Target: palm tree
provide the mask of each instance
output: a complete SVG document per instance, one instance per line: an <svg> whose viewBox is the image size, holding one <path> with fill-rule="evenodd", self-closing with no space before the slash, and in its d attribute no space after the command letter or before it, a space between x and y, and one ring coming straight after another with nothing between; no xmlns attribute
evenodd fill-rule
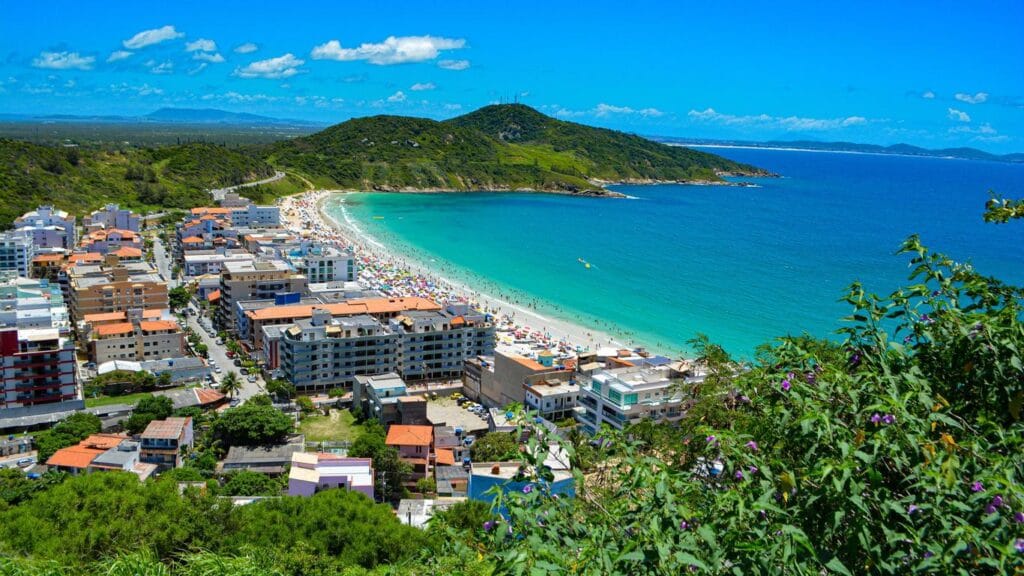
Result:
<svg viewBox="0 0 1024 576"><path fill-rule="evenodd" d="M222 380L220 386L221 391L228 396L233 398L235 394L242 389L242 381L234 371L228 372Z"/></svg>

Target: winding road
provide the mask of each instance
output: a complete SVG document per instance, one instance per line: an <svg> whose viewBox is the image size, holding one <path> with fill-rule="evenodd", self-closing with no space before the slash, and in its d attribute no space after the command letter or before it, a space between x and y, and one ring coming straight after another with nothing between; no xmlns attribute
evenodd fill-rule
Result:
<svg viewBox="0 0 1024 576"><path fill-rule="evenodd" d="M286 176L286 173L281 171L276 171L274 176L266 179L254 182L250 182L224 188L210 190L210 193L213 198L213 200L218 202L222 201L227 193L233 192L241 188L267 184L280 180Z"/></svg>

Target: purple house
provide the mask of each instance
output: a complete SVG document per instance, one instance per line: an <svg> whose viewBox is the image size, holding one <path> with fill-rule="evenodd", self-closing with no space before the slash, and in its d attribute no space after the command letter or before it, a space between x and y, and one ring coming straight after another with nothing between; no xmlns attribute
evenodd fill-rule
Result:
<svg viewBox="0 0 1024 576"><path fill-rule="evenodd" d="M325 453L311 453L297 452L292 455L288 494L292 496L310 496L319 491L334 488L341 488L360 492L372 499L374 494L374 472L371 458L347 458Z"/></svg>

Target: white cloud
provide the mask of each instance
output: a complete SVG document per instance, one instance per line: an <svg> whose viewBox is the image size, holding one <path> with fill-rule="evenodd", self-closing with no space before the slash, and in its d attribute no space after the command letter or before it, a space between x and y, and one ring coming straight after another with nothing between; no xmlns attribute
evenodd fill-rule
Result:
<svg viewBox="0 0 1024 576"><path fill-rule="evenodd" d="M224 57L219 53L201 52L197 52L193 55L193 59L212 63L221 63L225 61Z"/></svg>
<svg viewBox="0 0 1024 576"><path fill-rule="evenodd" d="M954 95L956 100L971 104L977 104L984 103L987 99L989 95L984 92L978 92L973 95L965 93L958 93Z"/></svg>
<svg viewBox="0 0 1024 576"><path fill-rule="evenodd" d="M442 60L438 62L438 67L448 70L459 71L468 69L470 66L470 60Z"/></svg>
<svg viewBox="0 0 1024 576"><path fill-rule="evenodd" d="M216 44L213 40L200 38L194 41L186 43L186 52L193 52L197 51L206 52L216 52L217 48Z"/></svg>
<svg viewBox="0 0 1024 576"><path fill-rule="evenodd" d="M170 61L166 61L159 63L151 59L144 64L150 68L150 73L155 74L173 74L174 63Z"/></svg>
<svg viewBox="0 0 1024 576"><path fill-rule="evenodd" d="M433 90L437 87L431 81L426 83L416 83L412 85L410 89L414 91L428 91Z"/></svg>
<svg viewBox="0 0 1024 576"><path fill-rule="evenodd" d="M325 59L342 61L364 60L375 65L387 65L414 62L420 62L437 58L441 51L459 49L465 45L465 40L428 36L410 36L400 37L390 36L380 43L364 43L355 48L343 48L338 40L332 40L313 48L310 56L314 59Z"/></svg>
<svg viewBox="0 0 1024 576"><path fill-rule="evenodd" d="M256 52L259 48L257 44L251 42L247 42L238 46L234 48L234 53L245 54Z"/></svg>
<svg viewBox="0 0 1024 576"><path fill-rule="evenodd" d="M861 116L850 116L843 118L815 118L792 116L784 117L765 114L753 115L735 115L720 113L710 107L702 111L692 110L688 111L688 117L697 122L722 124L728 126L751 127L789 131L828 131L867 124L868 120Z"/></svg>
<svg viewBox="0 0 1024 576"><path fill-rule="evenodd" d="M118 50L111 53L106 60L107 64L108 63L114 62L126 59L132 56L134 52L122 50Z"/></svg>
<svg viewBox="0 0 1024 576"><path fill-rule="evenodd" d="M138 33L128 40L123 41L123 47L130 49L139 49L166 41L183 37L184 34L177 31L174 26L166 25L160 28L147 30Z"/></svg>
<svg viewBox="0 0 1024 576"><path fill-rule="evenodd" d="M32 66L38 68L63 70L68 69L90 70L95 62L95 58L91 56L81 56L76 52L52 52L42 51L39 56L33 59Z"/></svg>
<svg viewBox="0 0 1024 576"><path fill-rule="evenodd" d="M139 96L161 95L165 92L162 89L151 86L147 83L140 85L130 85L126 83L121 83L119 84L111 84L109 88L111 92L118 94L133 93Z"/></svg>
<svg viewBox="0 0 1024 576"><path fill-rule="evenodd" d="M948 108L948 117L951 119L967 123L971 122L971 117L965 112L952 108Z"/></svg>
<svg viewBox="0 0 1024 576"><path fill-rule="evenodd" d="M921 94L921 97L925 99L935 99L935 93L929 90Z"/></svg>
<svg viewBox="0 0 1024 576"><path fill-rule="evenodd" d="M405 94L400 90L391 95L386 100L391 103L404 102L407 98Z"/></svg>
<svg viewBox="0 0 1024 576"><path fill-rule="evenodd" d="M248 103L271 102L279 101L281 97L272 96L264 94L244 94L233 91L221 94L208 93L200 97L203 101L218 100L226 101L232 103Z"/></svg>
<svg viewBox="0 0 1024 576"><path fill-rule="evenodd" d="M659 117L664 115L663 112L655 108L634 109L630 107L616 106L603 103L599 103L592 112L596 117L606 117L612 115L639 115L645 117Z"/></svg>
<svg viewBox="0 0 1024 576"><path fill-rule="evenodd" d="M457 111L462 109L462 105L457 103L448 103L444 105L444 109L450 111Z"/></svg>
<svg viewBox="0 0 1024 576"><path fill-rule="evenodd" d="M193 76L200 73L208 67L208 63L202 61L201 63L187 71L188 75Z"/></svg>
<svg viewBox="0 0 1024 576"><path fill-rule="evenodd" d="M67 89L74 88L77 82L73 79L69 79L64 83L63 87Z"/></svg>
<svg viewBox="0 0 1024 576"><path fill-rule="evenodd" d="M964 125L956 126L949 129L950 134L964 134L972 136L971 140L983 142L1001 142L1009 140L1009 136L999 134L997 130L988 123L985 123L977 127Z"/></svg>
<svg viewBox="0 0 1024 576"><path fill-rule="evenodd" d="M246 66L235 70L234 75L244 78L263 78L272 79L287 78L299 73L299 67L305 63L305 61L297 58L291 53L287 53L279 57L253 62Z"/></svg>

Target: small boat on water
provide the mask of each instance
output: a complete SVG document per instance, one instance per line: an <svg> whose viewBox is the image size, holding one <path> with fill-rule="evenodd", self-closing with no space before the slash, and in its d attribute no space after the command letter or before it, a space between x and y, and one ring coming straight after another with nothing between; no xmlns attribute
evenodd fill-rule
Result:
<svg viewBox="0 0 1024 576"><path fill-rule="evenodd" d="M584 265L584 267L588 269L591 268L591 264L581 257L579 259L578 257L578 262Z"/></svg>
<svg viewBox="0 0 1024 576"><path fill-rule="evenodd" d="M373 216L373 219L376 220L383 220L384 218L384 216Z"/></svg>

